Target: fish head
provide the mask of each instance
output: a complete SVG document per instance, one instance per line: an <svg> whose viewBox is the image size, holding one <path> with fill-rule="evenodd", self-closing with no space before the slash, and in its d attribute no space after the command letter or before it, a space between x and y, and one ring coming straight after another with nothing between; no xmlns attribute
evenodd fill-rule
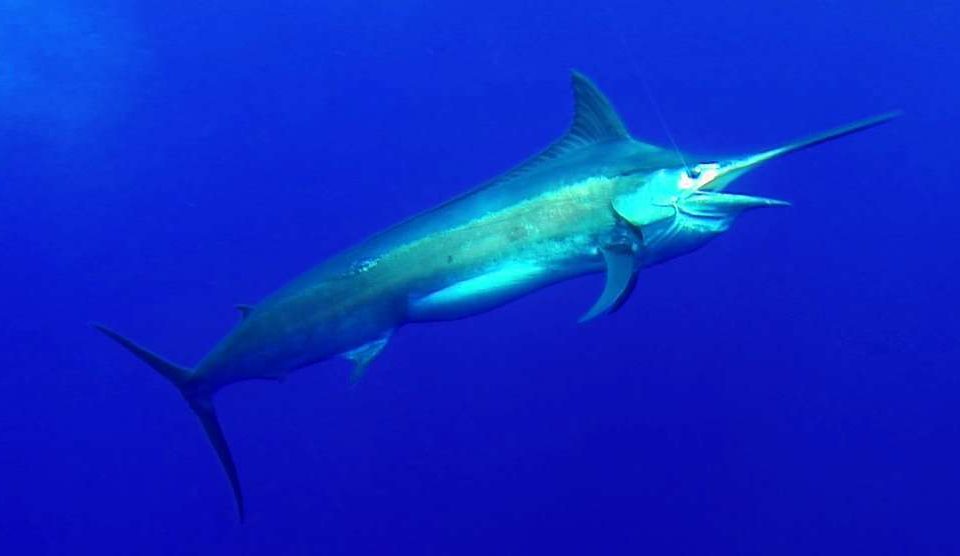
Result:
<svg viewBox="0 0 960 556"><path fill-rule="evenodd" d="M788 201L726 192L727 188L738 178L766 162L787 154L883 123L893 118L897 114L884 114L823 133L813 137L751 155L657 169L645 174L633 190L614 199L613 205L616 212L642 233L646 264L654 264L691 252L728 230L738 216L747 211L760 208L789 206Z"/></svg>

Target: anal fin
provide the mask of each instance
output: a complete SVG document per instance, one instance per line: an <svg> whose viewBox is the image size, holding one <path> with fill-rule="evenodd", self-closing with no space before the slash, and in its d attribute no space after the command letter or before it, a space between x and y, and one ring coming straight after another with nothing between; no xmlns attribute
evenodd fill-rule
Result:
<svg viewBox="0 0 960 556"><path fill-rule="evenodd" d="M238 304L234 307L241 313L241 317L244 319L247 318L254 309L253 305L243 304Z"/></svg>
<svg viewBox="0 0 960 556"><path fill-rule="evenodd" d="M578 320L582 323L593 319L598 316L616 311L626 300L634 288L637 268L636 257L631 245L614 245L600 249L606 265L606 278L604 290L593 306Z"/></svg>
<svg viewBox="0 0 960 556"><path fill-rule="evenodd" d="M343 353L343 357L353 362L355 366L350 376L350 380L351 384L355 384L362 379L370 363L380 354L387 344L392 334L392 331L379 338L363 345L350 351Z"/></svg>

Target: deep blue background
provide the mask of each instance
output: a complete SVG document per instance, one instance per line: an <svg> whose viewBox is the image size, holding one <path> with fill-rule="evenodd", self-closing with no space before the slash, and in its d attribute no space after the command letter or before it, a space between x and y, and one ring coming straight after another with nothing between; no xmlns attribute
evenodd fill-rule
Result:
<svg viewBox="0 0 960 556"><path fill-rule="evenodd" d="M0 282L0 554L104 554L956 554L960 488L958 256L958 4L952 1L732 2L497 0L479 3L273 0L269 2L141 3L121 11L107 1L4 2L0 4ZM668 144L647 87L685 152L741 154L895 107L907 112L895 123L772 163L738 182L736 190L790 199L794 208L749 214L725 237L693 255L643 273L633 297L622 312L583 327L574 324L602 287L596 276L557 286L475 319L402 329L359 386L349 388L347 362L336 360L299 372L283 384L249 383L228 388L216 400L247 491L248 523L239 527L225 479L194 417L168 383L85 324L103 321L178 362L193 363L236 321L234 303L251 303L335 251L507 169L562 133L571 115L567 73L576 67L607 91L638 138Z"/></svg>

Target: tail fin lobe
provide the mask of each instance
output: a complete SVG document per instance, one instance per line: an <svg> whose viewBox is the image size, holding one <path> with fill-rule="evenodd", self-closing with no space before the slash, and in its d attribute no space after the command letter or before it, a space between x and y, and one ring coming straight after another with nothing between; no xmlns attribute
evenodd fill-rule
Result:
<svg viewBox="0 0 960 556"><path fill-rule="evenodd" d="M243 495L236 466L212 402L209 398L188 399L191 408L199 419L226 473L235 498L240 522L244 522L245 512Z"/></svg>
<svg viewBox="0 0 960 556"><path fill-rule="evenodd" d="M176 386L199 419L210 442L216 452L230 483L235 499L241 523L245 515L243 497L236 467L224 434L217 417L209 392L196 388L197 384L191 382L192 374L191 369L177 365L138 345L131 340L104 326L97 324L92 324L95 328L117 342L139 358Z"/></svg>
<svg viewBox="0 0 960 556"><path fill-rule="evenodd" d="M190 377L191 373L189 369L177 365L166 360L160 356L136 344L132 341L116 332L100 324L93 324L92 326L120 344L150 366L164 377L175 385L179 389L183 386Z"/></svg>

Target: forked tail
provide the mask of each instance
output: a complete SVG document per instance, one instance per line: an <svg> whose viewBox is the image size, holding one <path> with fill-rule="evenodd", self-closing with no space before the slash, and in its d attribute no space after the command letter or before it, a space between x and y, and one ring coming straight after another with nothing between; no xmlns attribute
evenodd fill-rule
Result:
<svg viewBox="0 0 960 556"><path fill-rule="evenodd" d="M241 522L244 518L244 507L242 493L236 468L209 394L199 391L192 380L193 375L190 369L173 364L152 352L139 346L127 338L99 324L92 324L95 328L120 344L150 366L177 387L201 422L209 440L216 452L231 484Z"/></svg>

